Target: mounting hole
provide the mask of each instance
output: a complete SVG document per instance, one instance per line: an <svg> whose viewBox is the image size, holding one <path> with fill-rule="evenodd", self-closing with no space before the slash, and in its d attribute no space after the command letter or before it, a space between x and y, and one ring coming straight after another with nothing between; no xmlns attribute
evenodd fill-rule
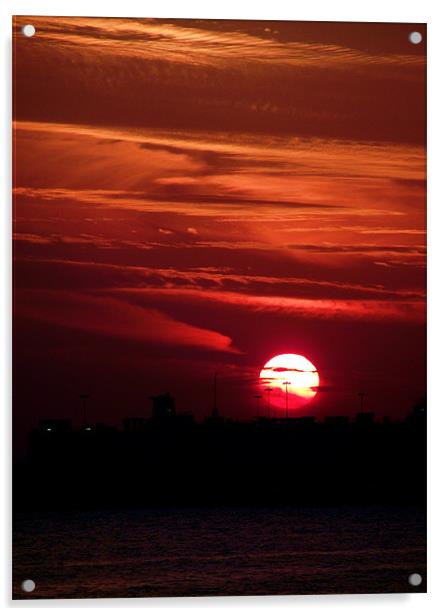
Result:
<svg viewBox="0 0 445 616"><path fill-rule="evenodd" d="M409 34L409 41L413 44L417 45L418 44L422 41L422 37L423 38L421 33L416 31L414 31Z"/></svg>
<svg viewBox="0 0 445 616"><path fill-rule="evenodd" d="M413 586L419 586L422 582L422 577L421 575L417 573L414 573L410 575L408 579L409 584Z"/></svg>
<svg viewBox="0 0 445 616"><path fill-rule="evenodd" d="M22 33L24 36L29 38L34 36L36 31L34 26L31 24L27 24L22 27Z"/></svg>
<svg viewBox="0 0 445 616"><path fill-rule="evenodd" d="M26 592L32 592L35 590L36 586L35 582L34 581L30 579L27 579L23 581L21 585L22 590Z"/></svg>

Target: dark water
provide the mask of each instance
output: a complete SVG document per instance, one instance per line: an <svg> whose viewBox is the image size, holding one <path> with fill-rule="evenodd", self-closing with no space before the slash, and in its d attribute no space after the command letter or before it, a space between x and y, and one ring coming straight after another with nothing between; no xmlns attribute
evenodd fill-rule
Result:
<svg viewBox="0 0 445 616"><path fill-rule="evenodd" d="M416 589L407 582L410 573L419 572L426 580L425 529L425 514L413 507L240 508L182 508L159 510L134 510L56 513L28 513L15 515L13 579L14 598L53 598L284 594L404 592L425 592L425 581ZM19 589L21 581L31 577L36 583L36 591L28 594Z"/></svg>

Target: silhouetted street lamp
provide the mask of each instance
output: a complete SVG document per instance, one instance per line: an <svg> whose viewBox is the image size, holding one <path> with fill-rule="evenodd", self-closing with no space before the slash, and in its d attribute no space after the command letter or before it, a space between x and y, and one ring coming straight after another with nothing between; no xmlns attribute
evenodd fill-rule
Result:
<svg viewBox="0 0 445 616"><path fill-rule="evenodd" d="M290 381L286 381L282 384L284 384L286 389L285 388L286 406L286 419L288 419L288 385L292 384L291 383Z"/></svg>
<svg viewBox="0 0 445 616"><path fill-rule="evenodd" d="M218 417L217 396L217 382L218 372L214 371L213 395L213 409L212 416L214 417Z"/></svg>
<svg viewBox="0 0 445 616"><path fill-rule="evenodd" d="M257 415L259 418L260 414L260 400L262 397L262 395L260 394L255 394L254 397L257 401Z"/></svg>
<svg viewBox="0 0 445 616"><path fill-rule="evenodd" d="M265 390L267 393L267 407L268 417L270 420L270 394L273 388L271 387L266 387Z"/></svg>

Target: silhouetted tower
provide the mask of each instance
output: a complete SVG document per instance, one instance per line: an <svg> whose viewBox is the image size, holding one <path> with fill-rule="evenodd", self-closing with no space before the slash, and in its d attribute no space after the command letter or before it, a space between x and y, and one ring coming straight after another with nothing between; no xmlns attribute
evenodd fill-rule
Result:
<svg viewBox="0 0 445 616"><path fill-rule="evenodd" d="M87 417L87 401L90 397L90 395L85 393L84 394L80 394L80 397L82 405L83 415L83 419L84 427L88 426Z"/></svg>
<svg viewBox="0 0 445 616"><path fill-rule="evenodd" d="M217 381L218 373L216 372L214 373L213 394L213 404L212 417L217 418L218 418L219 414L217 404Z"/></svg>
<svg viewBox="0 0 445 616"><path fill-rule="evenodd" d="M283 383L285 386L285 401L286 415L286 419L288 419L288 385L292 384L291 383L290 381L286 381Z"/></svg>
<svg viewBox="0 0 445 616"><path fill-rule="evenodd" d="M260 394L255 394L254 397L257 401L257 415L259 418L260 414L260 401L262 397L262 395Z"/></svg>
<svg viewBox="0 0 445 616"><path fill-rule="evenodd" d="M175 408L175 403L174 399L169 392L162 395L154 396L151 397L153 404L153 419L165 419L173 417L176 415Z"/></svg>
<svg viewBox="0 0 445 616"><path fill-rule="evenodd" d="M359 391L358 396L360 399L360 412L363 413L364 409L364 404L365 392L360 392Z"/></svg>
<svg viewBox="0 0 445 616"><path fill-rule="evenodd" d="M271 387L266 387L265 390L267 394L267 411L268 417L270 420L270 394L273 388Z"/></svg>

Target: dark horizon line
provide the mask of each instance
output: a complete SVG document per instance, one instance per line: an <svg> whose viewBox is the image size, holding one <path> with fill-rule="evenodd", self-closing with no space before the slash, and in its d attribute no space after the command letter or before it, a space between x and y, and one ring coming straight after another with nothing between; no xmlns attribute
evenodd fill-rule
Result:
<svg viewBox="0 0 445 616"><path fill-rule="evenodd" d="M159 418L152 415L134 415L121 417L121 425L127 421L139 421L142 425L150 423L159 424L173 423L177 419L187 419L197 425L204 425L210 423L252 424L260 422L283 423L308 423L321 425L326 424L332 425L336 422L351 425L359 423L364 419L367 425L372 424L380 424L384 425L389 423L398 424L404 423L410 418L414 416L426 415L426 405L415 404L411 410L403 417L393 419L390 415L384 415L382 419L376 419L377 415L374 411L359 411L354 414L346 414L324 415L320 417L315 414L290 416L283 415L271 417L266 415L257 415L244 419L238 419L223 416L219 412L212 411L201 419L195 419L194 413L175 413L170 416ZM79 427L72 427L73 421L66 417L46 417L38 420L38 426L41 430L46 425L54 424L54 426L65 424L71 430L76 431L101 427L121 429L115 425L103 422L82 422Z"/></svg>

